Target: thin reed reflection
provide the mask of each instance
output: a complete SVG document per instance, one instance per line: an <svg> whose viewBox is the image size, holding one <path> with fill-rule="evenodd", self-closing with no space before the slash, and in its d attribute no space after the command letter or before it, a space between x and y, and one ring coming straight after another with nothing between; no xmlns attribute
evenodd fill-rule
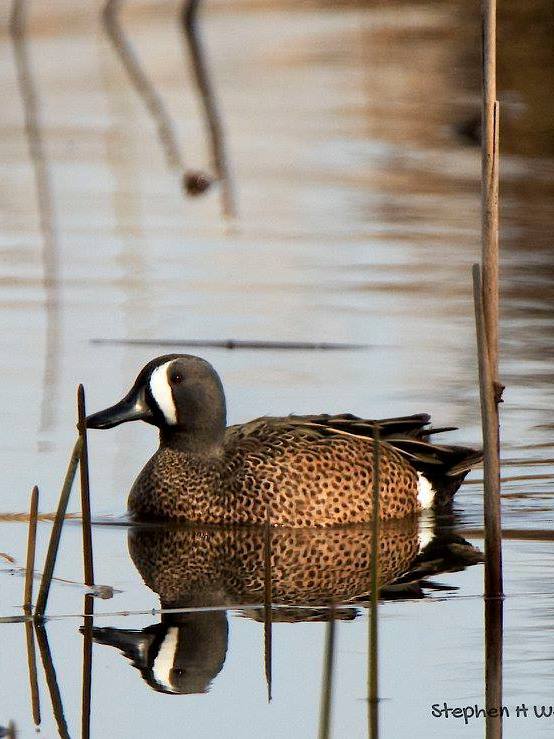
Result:
<svg viewBox="0 0 554 739"><path fill-rule="evenodd" d="M189 49L194 79L202 101L207 128L209 132L212 157L212 165L220 184L223 215L227 218L234 218L237 214L237 208L233 182L231 177L227 154L224 129L218 108L209 70L204 51L198 26L198 15L200 0L185 0L182 6L180 17L183 36Z"/></svg>
<svg viewBox="0 0 554 739"><path fill-rule="evenodd" d="M82 739L89 739L91 735L90 731L91 723L92 681L92 662L94 599L92 595L85 595L84 600L84 608L83 625L82 629L83 637L82 682L81 728L81 735Z"/></svg>
<svg viewBox="0 0 554 739"><path fill-rule="evenodd" d="M46 629L44 625L35 624L35 631L45 675L51 701L53 713L57 724L59 735L61 739L70 739L61 696L56 673L49 645Z"/></svg>
<svg viewBox="0 0 554 739"><path fill-rule="evenodd" d="M503 609L504 603L502 597L485 598L485 695L487 712L486 723L486 739L501 739L503 723L502 699L503 693L502 685L503 661Z"/></svg>
<svg viewBox="0 0 554 739"><path fill-rule="evenodd" d="M325 629L325 643L324 650L320 713L319 739L328 739L331 734L332 704L335 660L336 625L335 624L335 609L331 606L329 612L329 617Z"/></svg>
<svg viewBox="0 0 554 739"><path fill-rule="evenodd" d="M18 86L23 106L25 123L24 127L34 173L38 213L42 244L41 250L46 319L44 364L39 432L43 433L50 430L55 424L58 404L58 384L60 373L61 329L61 304L59 292L59 238L54 203L51 172L43 139L40 111L40 100L33 74L33 68L28 47L26 28L28 5L27 0L13 0L9 27L17 74Z"/></svg>
<svg viewBox="0 0 554 739"><path fill-rule="evenodd" d="M161 96L144 71L133 48L126 35L120 19L121 8L124 0L107 0L102 12L102 23L107 37L121 61L130 82L141 99L152 118L156 126L158 136L165 155L168 168L178 174L179 178L183 177L185 170L185 165L170 116L166 109Z"/></svg>
<svg viewBox="0 0 554 739"><path fill-rule="evenodd" d="M32 621L28 620L25 622L26 642L27 656L31 702L32 713L35 726L38 727L41 723L40 700L36 662L35 635Z"/></svg>

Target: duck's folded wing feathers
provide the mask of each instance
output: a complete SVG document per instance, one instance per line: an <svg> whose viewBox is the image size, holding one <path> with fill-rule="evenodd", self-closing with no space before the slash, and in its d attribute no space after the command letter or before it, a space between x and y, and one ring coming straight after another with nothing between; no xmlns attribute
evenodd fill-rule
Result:
<svg viewBox="0 0 554 739"><path fill-rule="evenodd" d="M423 413L406 416L372 420L359 417L349 413L335 415L324 414L312 415L291 415L283 417L261 417L246 423L229 427L226 432L228 440L268 434L272 435L280 430L284 432L289 431L310 432L317 436L324 437L343 434L370 439L374 438L376 426L381 440L390 442L391 439L413 440L424 440L433 434L457 429L454 427L433 428L428 426L430 419L429 414Z"/></svg>

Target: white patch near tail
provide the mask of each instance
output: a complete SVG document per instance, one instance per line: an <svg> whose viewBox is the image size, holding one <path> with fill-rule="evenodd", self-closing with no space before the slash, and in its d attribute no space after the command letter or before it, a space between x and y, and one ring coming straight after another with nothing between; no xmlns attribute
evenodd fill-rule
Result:
<svg viewBox="0 0 554 739"><path fill-rule="evenodd" d="M434 501L435 493L431 483L422 473L418 472L418 494L417 496L421 509L427 509L431 507Z"/></svg>
<svg viewBox="0 0 554 739"><path fill-rule="evenodd" d="M150 389L154 398L166 421L169 425L173 425L177 424L177 413L170 384L168 378L168 370L173 361L169 361L155 369L152 373L150 379Z"/></svg>
<svg viewBox="0 0 554 739"><path fill-rule="evenodd" d="M153 676L158 684L168 691L175 692L170 679L171 672L173 668L178 642L178 627L170 627L161 645L158 653L153 663L152 670Z"/></svg>

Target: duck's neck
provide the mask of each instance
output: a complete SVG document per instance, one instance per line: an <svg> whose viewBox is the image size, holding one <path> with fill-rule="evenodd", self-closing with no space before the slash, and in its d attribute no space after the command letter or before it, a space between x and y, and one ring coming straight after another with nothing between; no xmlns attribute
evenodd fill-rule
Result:
<svg viewBox="0 0 554 739"><path fill-rule="evenodd" d="M184 423L176 426L165 426L160 428L160 447L170 448L175 450L203 456L216 456L222 451L226 425L225 408L218 408L206 410L202 415L197 415Z"/></svg>

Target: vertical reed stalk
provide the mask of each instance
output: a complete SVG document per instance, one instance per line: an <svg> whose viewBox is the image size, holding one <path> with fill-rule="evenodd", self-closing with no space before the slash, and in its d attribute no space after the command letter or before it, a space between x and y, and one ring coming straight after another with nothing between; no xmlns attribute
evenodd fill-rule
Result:
<svg viewBox="0 0 554 739"><path fill-rule="evenodd" d="M39 494L38 487L34 485L31 496L27 548L24 599L24 610L27 616L32 613L32 604L35 560ZM39 689L37 676L35 643L33 625L31 621L26 621L25 625L27 658L32 711L33 719L35 726L39 726L41 722Z"/></svg>
<svg viewBox="0 0 554 739"><path fill-rule="evenodd" d="M485 530L485 597L498 597L502 595L501 512L500 503L499 460L497 443L498 429L490 356L488 350L479 265L475 264L473 268L473 285L478 351L479 374L484 453L484 508Z"/></svg>
<svg viewBox="0 0 554 739"><path fill-rule="evenodd" d="M374 424L373 449L372 501L371 552L371 605L369 623L368 685L369 733L371 737L377 737L378 731L378 615L379 551L380 521L380 431L379 424Z"/></svg>
<svg viewBox="0 0 554 739"><path fill-rule="evenodd" d="M94 599L92 595L85 595L84 602L83 641L83 659L82 682L82 700L81 723L81 739L90 739L91 709L92 669L92 653L93 639L92 635L93 621Z"/></svg>
<svg viewBox="0 0 554 739"><path fill-rule="evenodd" d="M81 448L79 464L80 468L80 481L82 516L83 557L84 569L84 580L86 585L91 586L94 584L93 556L92 543L89 472L88 457L88 446L86 424L86 408L84 387L81 383L78 387L77 399L78 413L78 429L81 442Z"/></svg>
<svg viewBox="0 0 554 739"><path fill-rule="evenodd" d="M499 380L499 257L498 229L499 225L498 205L499 195L499 105L496 99L496 0L481 0L482 24L482 181L481 186L482 242L482 275L478 264L473 265L473 288L476 324L484 461L485 584L485 691L487 708L500 710L502 703L502 615L503 603L501 505L500 496L500 443L498 406L504 389ZM486 739L500 739L502 735L502 717L486 715Z"/></svg>
<svg viewBox="0 0 554 739"><path fill-rule="evenodd" d="M497 443L498 428L489 353L487 347L479 265L473 265L473 281L478 350L481 408L483 431L485 472L484 478L485 496L485 681L486 707L498 709L502 706L502 653L503 648L502 625L502 568L499 472L499 461ZM502 735L502 717L487 716L486 723L486 739L499 739Z"/></svg>
<svg viewBox="0 0 554 739"><path fill-rule="evenodd" d="M483 280L483 301L486 332L493 380L497 382L498 366L498 311L499 307L498 286L498 215L497 138L498 121L495 115L496 101L496 0L481 0L482 16L482 204L482 258Z"/></svg>
<svg viewBox="0 0 554 739"><path fill-rule="evenodd" d="M40 585L39 592L35 609L35 619L42 619L45 611L54 570L63 525L69 497L79 461L82 445L82 440L80 437L76 442L71 456L61 493L49 543L44 570Z"/></svg>
<svg viewBox="0 0 554 739"><path fill-rule="evenodd" d="M38 487L34 486L31 495L28 536L26 560L25 589L24 587L24 609L27 615L32 612L32 603L35 559L38 511L38 502L39 494Z"/></svg>
<svg viewBox="0 0 554 739"><path fill-rule="evenodd" d="M498 407L503 389L498 380L499 261L498 256L498 183L499 107L496 98L496 0L482 0L482 208L482 277L478 268L473 267L474 295L478 343L480 387L484 452L484 476L485 551L486 555L485 572L485 596L498 597L503 593L502 574L499 446L499 422Z"/></svg>
<svg viewBox="0 0 554 739"><path fill-rule="evenodd" d="M336 625L335 624L335 611L334 604L331 604L329 616L329 620L326 625L325 645L321 701L319 733L319 739L327 739L330 737L333 682L334 668L335 638Z"/></svg>
<svg viewBox="0 0 554 739"><path fill-rule="evenodd" d="M271 555L271 531L269 507L267 507L266 522L264 532L264 655L265 671L268 699L270 703L272 699L272 578Z"/></svg>

